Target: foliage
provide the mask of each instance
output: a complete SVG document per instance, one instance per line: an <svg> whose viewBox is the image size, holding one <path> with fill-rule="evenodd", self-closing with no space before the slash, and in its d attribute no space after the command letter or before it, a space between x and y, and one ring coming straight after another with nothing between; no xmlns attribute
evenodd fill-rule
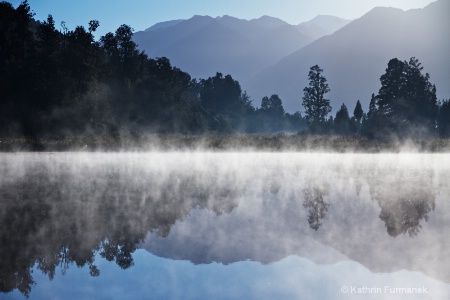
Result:
<svg viewBox="0 0 450 300"><path fill-rule="evenodd" d="M109 136L118 139L128 136L137 136L154 133L174 133L195 134L211 132L246 132L290 130L298 130L299 125L291 126L291 122L285 122L281 99L270 98L272 102L262 115L253 106L249 96L232 76L219 73L206 79L193 80L189 74L173 66L167 58L152 59L139 49L133 39L133 29L127 25L122 25L114 32L109 32L95 41L93 34L101 24L98 20L91 20L86 27L78 26L72 31L62 21L61 30L57 29L52 15L42 22L34 21L29 4L25 1L15 9L7 2L0 2L1 23L0 34L1 44L0 51L1 55L0 68L3 79L0 83L0 137L36 139L62 139L86 135ZM301 123L301 114L290 118L295 123ZM261 122L269 125L263 129L258 127ZM272 111L276 111L277 120L273 120Z"/></svg>
<svg viewBox="0 0 450 300"><path fill-rule="evenodd" d="M449 136L449 108L448 100L438 103L436 97L436 87L429 82L430 76L422 73L423 69L419 61L413 57L407 62L395 58L390 60L385 74L380 77L381 87L377 95L372 94L367 116L358 99L351 118L345 104L338 110L334 119L328 115L331 111L330 100L324 97L330 90L322 69L317 64L311 67L308 74L309 85L303 89L302 105L305 109L303 116L300 112L286 113L281 98L276 94L262 99L260 108L255 108L250 97L233 77L219 72L207 79L193 80L189 74L173 66L167 57L152 59L140 50L133 40L133 29L127 25L122 25L114 32L109 32L96 41L93 34L101 24L96 19L71 31L63 21L59 30L51 14L42 22L35 21L28 2L24 1L15 8L9 2L0 2L0 95L0 135L1 139L48 140L65 140L74 138L95 136L107 140L142 136L155 133L186 134L299 132L308 126L308 134L358 134L370 138L382 139L420 137L438 134L443 137Z"/></svg>
<svg viewBox="0 0 450 300"><path fill-rule="evenodd" d="M283 128L283 124L285 115L285 111L281 100L278 95L275 94L269 97L263 97L261 103L261 107L258 112L260 120L260 127L261 131L269 132L272 131L279 131Z"/></svg>
<svg viewBox="0 0 450 300"><path fill-rule="evenodd" d="M408 136L412 134L428 134L434 131L438 109L436 95L436 87L428 81L430 77L428 73L422 74L423 68L417 58L412 57L408 62L399 60L395 58L390 60L385 74L382 75L380 79L382 85L376 98L378 109L378 113L383 120L386 127L391 131L401 136Z"/></svg>
<svg viewBox="0 0 450 300"><path fill-rule="evenodd" d="M311 128L318 127L322 124L325 123L327 115L331 111L330 100L324 98L324 95L330 91L326 78L322 75L323 71L318 65L313 65L310 69L308 76L309 80L309 86L303 89L304 95L302 104L305 109L305 114L308 124Z"/></svg>
<svg viewBox="0 0 450 300"><path fill-rule="evenodd" d="M216 73L216 76L200 80L200 94L199 92L200 102L205 109L221 114L229 120L233 127L238 128L243 117L246 113L251 111L251 103L248 96L242 92L239 82L235 80L229 75L224 76L220 73Z"/></svg>
<svg viewBox="0 0 450 300"><path fill-rule="evenodd" d="M270 97L271 98L265 97L262 100L261 107L261 111L265 112L277 117L281 118L285 113L282 103L282 101L279 97L279 96L275 94Z"/></svg>
<svg viewBox="0 0 450 300"><path fill-rule="evenodd" d="M446 99L448 100L444 100L440 103L438 116L437 121L438 128L440 137L450 137L450 99Z"/></svg>
<svg viewBox="0 0 450 300"><path fill-rule="evenodd" d="M349 131L349 127L350 119L349 115L348 110L345 104L342 104L339 110L337 111L336 116L334 120L334 124L336 132L336 133L344 135L348 133Z"/></svg>
<svg viewBox="0 0 450 300"><path fill-rule="evenodd" d="M360 101L358 100L355 107L353 114L353 115L355 119L358 123L360 122L363 116L363 110Z"/></svg>

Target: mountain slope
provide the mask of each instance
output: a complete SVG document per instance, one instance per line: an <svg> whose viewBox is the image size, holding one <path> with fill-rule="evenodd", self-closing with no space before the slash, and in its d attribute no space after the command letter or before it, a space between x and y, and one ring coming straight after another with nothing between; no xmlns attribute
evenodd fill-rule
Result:
<svg viewBox="0 0 450 300"><path fill-rule="evenodd" d="M167 56L160 51L163 49L183 38L208 25L213 21L213 18L205 16L195 16L190 19L179 22L174 25L160 28L156 30L147 30L134 33L133 39L138 45L140 49L144 50L152 57L156 57Z"/></svg>
<svg viewBox="0 0 450 300"><path fill-rule="evenodd" d="M277 62L278 60L313 41L310 37L303 34L293 26L279 19L266 16L249 21L226 16L214 18L206 16L195 16L189 20L171 21L157 24L142 32L137 32L133 37L135 42L151 57L168 57L174 65L188 72L195 78L203 78L212 76L217 72L231 75L240 81L246 80L255 73Z"/></svg>
<svg viewBox="0 0 450 300"><path fill-rule="evenodd" d="M172 20L158 23L146 29L145 31L153 31L164 28L170 27L175 25L185 20L183 19L180 19L176 20Z"/></svg>
<svg viewBox="0 0 450 300"><path fill-rule="evenodd" d="M208 25L199 29L191 34L160 50L160 52L169 58L174 65L188 72L195 77L206 78L215 74L215 72L221 72L227 74L239 74L240 67L234 64L242 55L242 51L241 46L248 43L248 39L244 36L222 24L216 20L212 19ZM190 70L196 70L192 74Z"/></svg>
<svg viewBox="0 0 450 300"><path fill-rule="evenodd" d="M286 109L292 111L302 109L301 105L302 91L307 84L307 76L310 66L317 64L322 68L332 91L327 95L335 111L343 101L352 113L356 101L360 99L366 111L371 93L377 93L380 86L379 79L384 72L390 59L396 57L402 60L408 60L413 56L419 59L424 67L424 72L428 72L431 76L430 81L436 85L439 99L450 97L450 41L448 31L450 27L450 19L448 15L450 8L450 2L446 0L441 0L433 3L424 8L406 11L392 8L375 8L365 15L332 34L321 38L305 47L286 57L276 64L268 68L243 85L254 99L258 99L262 96L277 93L283 99Z"/></svg>
<svg viewBox="0 0 450 300"><path fill-rule="evenodd" d="M301 23L296 26L298 30L304 34L313 38L313 39L317 39L323 36L331 34L351 22L350 20L342 19L334 16L324 15L319 15L309 21Z"/></svg>

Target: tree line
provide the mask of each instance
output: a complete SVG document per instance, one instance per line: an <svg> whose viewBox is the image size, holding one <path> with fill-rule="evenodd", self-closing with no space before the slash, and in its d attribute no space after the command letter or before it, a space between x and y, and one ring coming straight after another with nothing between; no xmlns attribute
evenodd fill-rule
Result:
<svg viewBox="0 0 450 300"><path fill-rule="evenodd" d="M284 130L297 131L306 125L300 113L291 114L284 112L280 98L275 95L265 100L262 109L255 108L246 92L242 91L240 84L230 76L219 73L207 79L193 80L190 75L173 66L167 58L150 59L132 40L133 30L129 25L122 25L113 33L107 33L96 42L93 35L100 24L97 20L90 21L87 27L79 26L70 31L63 22L59 31L51 14L44 22L35 21L28 2L24 1L15 9L9 2L0 2L1 27L0 70L2 77L0 84L1 99L0 104L0 137L56 138L89 134L115 136L126 134L138 135L151 132L163 133L246 132L280 131Z"/></svg>
<svg viewBox="0 0 450 300"><path fill-rule="evenodd" d="M389 62L387 73L381 77L382 87L377 96L373 95L369 111L364 113L359 100L351 117L344 103L337 112L335 118L327 116L331 111L330 101L323 96L330 91L320 66L312 66L309 75L310 85L304 89L303 103L304 117L300 112L286 113L279 95L262 98L259 109L254 106L250 97L232 76L219 73L206 79L194 79L187 73L173 66L167 58L150 58L132 41L133 29L127 25L120 26L114 33L110 32L95 41L94 33L101 24L96 20L90 21L87 27L79 26L70 31L63 21L58 29L52 16L41 22L34 20L28 1L24 1L16 9L9 2L0 2L0 70L2 79L0 83L0 137L24 137L34 139L58 139L70 136L100 136L121 137L125 135L138 136L148 133L166 133L199 134L211 132L221 133L304 132L316 134L358 134L373 138L388 134L435 133L444 136L450 136L450 101L437 102L435 87L429 83L429 74L421 74L422 68L418 60L413 59L408 63L394 59Z"/></svg>
<svg viewBox="0 0 450 300"><path fill-rule="evenodd" d="M428 73L422 74L423 67L417 58L413 57L408 61L402 61L396 58L390 60L385 73L380 77L381 87L377 95L372 94L368 112L365 114L358 99L351 118L345 103L341 105L334 118L328 115L331 110L330 101L324 97L330 90L321 68L317 65L311 67L309 74L309 86L304 88L303 105L305 109L305 115L309 127L309 131L317 133L331 133L344 135L351 134L360 134L369 138L402 137L423 137L431 135L445 137L450 136L450 105L449 100L437 101L435 85L431 84L429 80L430 76Z"/></svg>

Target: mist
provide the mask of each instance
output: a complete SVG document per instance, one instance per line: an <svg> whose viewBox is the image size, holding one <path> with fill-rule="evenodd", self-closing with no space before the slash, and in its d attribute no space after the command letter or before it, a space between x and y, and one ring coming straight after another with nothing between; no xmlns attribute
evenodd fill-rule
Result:
<svg viewBox="0 0 450 300"><path fill-rule="evenodd" d="M27 0L17 5L0 1L0 53L0 108L0 299L347 299L351 298L378 299L448 299L450 292L449 238L445 229L450 226L450 104L448 48L449 2L438 0L421 9L405 11L393 8L375 8L355 21L325 15L295 26L268 15L248 21L229 16L215 18L195 15L192 19L167 21L135 34L132 26L125 24L96 39L100 22L95 19L72 29L63 21L59 28L52 15L38 22Z"/></svg>
<svg viewBox="0 0 450 300"><path fill-rule="evenodd" d="M419 272L423 284L434 280L432 297L449 291L450 269L446 263L448 238L444 229L448 224L450 190L447 183L450 176L450 158L445 154L404 153L394 154L234 152L177 151L165 152L152 151L139 153L13 153L0 155L1 227L0 267L1 289L3 293L17 290L33 299L34 275L41 273L49 279L60 278L77 266L87 270L81 278L87 286L92 284L89 278L100 278L136 268L152 255L162 260L191 262L194 274L197 266L221 264L230 273L233 266L250 261L272 268L296 256L326 268L337 268L337 273L347 277L348 284L358 284L360 280L338 266L349 262L365 267L370 274L395 274L396 287L409 287L410 275L398 275L400 271ZM318 268L294 271L294 276L318 276ZM121 268L110 275L101 260L109 261ZM285 289L295 290L294 283L285 283ZM332 290L330 295L340 297L342 292ZM180 277L179 293L185 288ZM311 299L320 299L319 294L311 294ZM171 289L178 289L172 282Z"/></svg>

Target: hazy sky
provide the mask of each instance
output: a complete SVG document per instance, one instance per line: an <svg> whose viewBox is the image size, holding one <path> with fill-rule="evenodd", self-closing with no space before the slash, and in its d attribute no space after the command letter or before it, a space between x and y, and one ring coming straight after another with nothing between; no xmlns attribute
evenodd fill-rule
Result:
<svg viewBox="0 0 450 300"><path fill-rule="evenodd" d="M47 18L48 14L52 14L58 27L61 21L65 21L68 28L73 30L78 24L86 27L89 21L95 19L100 20L100 27L96 35L102 35L110 31L114 32L121 24L128 24L137 31L143 30L161 21L190 18L194 15L209 15L213 17L227 15L245 19L257 18L263 15L277 17L291 24L297 24L310 19L320 14L325 15L333 15L344 18L351 19L358 18L376 6L387 6L400 8L405 10L413 8L421 8L436 0L127 0L76 0L29 0L30 5L35 14L36 20L43 20ZM22 0L12 0L11 3L16 7Z"/></svg>

